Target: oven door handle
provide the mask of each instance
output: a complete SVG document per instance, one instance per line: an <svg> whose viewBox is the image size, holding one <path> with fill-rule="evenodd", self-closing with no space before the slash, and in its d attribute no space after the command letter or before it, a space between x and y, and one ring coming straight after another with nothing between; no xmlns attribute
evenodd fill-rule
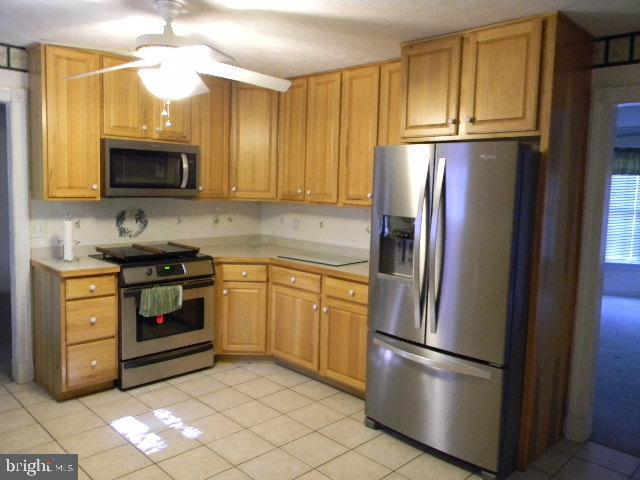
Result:
<svg viewBox="0 0 640 480"><path fill-rule="evenodd" d="M198 288L210 287L214 286L214 281L210 279L208 280L198 280L176 283L161 284L155 285L151 285L144 287L132 287L123 289L123 293L125 297L139 295L143 290L157 286L171 286L178 285L182 286L183 290Z"/></svg>

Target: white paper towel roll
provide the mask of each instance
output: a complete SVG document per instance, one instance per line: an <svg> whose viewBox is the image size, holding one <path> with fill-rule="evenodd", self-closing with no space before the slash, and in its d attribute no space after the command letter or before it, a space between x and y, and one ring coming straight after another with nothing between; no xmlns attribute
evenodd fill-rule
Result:
<svg viewBox="0 0 640 480"><path fill-rule="evenodd" d="M74 259L73 248L73 222L70 216L63 221L63 259L66 261L71 261Z"/></svg>

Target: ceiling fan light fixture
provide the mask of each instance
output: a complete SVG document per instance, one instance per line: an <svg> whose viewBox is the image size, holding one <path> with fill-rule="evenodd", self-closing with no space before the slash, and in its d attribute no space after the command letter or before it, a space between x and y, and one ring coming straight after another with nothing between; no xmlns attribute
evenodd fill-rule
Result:
<svg viewBox="0 0 640 480"><path fill-rule="evenodd" d="M179 66L167 66L163 63L160 67L154 68L143 68L138 70L138 74L147 90L154 96L162 99L179 100L191 96L208 92L208 89L195 71L183 68Z"/></svg>

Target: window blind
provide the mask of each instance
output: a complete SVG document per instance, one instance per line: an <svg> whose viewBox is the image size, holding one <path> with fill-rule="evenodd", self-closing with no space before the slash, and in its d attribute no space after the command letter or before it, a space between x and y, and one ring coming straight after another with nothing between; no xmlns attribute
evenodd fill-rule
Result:
<svg viewBox="0 0 640 480"><path fill-rule="evenodd" d="M640 264L640 175L621 175L613 174L611 180L611 187L607 231L605 261L611 263L621 263Z"/></svg>

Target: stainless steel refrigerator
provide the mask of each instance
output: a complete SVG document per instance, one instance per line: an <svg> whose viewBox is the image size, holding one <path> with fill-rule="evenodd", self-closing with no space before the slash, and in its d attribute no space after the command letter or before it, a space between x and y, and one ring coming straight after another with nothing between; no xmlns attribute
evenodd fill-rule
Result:
<svg viewBox="0 0 640 480"><path fill-rule="evenodd" d="M376 149L372 216L367 383L365 410L368 426L383 425L480 468L489 477L501 477L515 468L518 439L530 270L530 256L538 157L533 149L517 141L466 142L380 147Z"/></svg>

